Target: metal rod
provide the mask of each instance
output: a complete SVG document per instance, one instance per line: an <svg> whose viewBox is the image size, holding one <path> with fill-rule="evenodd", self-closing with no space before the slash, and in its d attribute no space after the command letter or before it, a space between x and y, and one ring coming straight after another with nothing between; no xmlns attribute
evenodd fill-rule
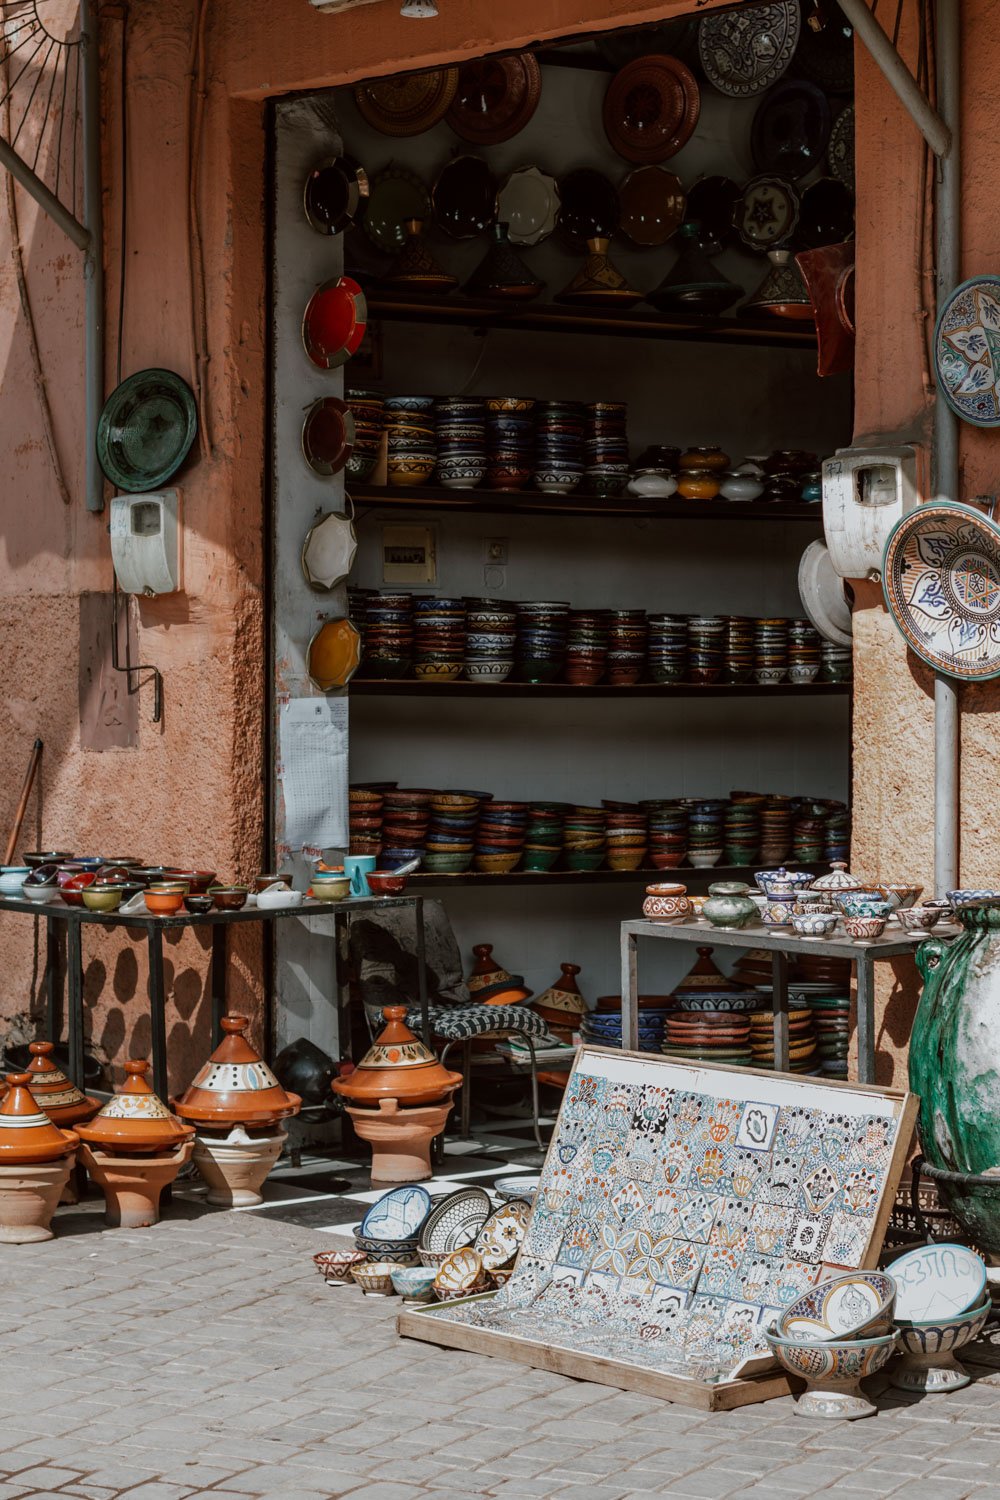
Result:
<svg viewBox="0 0 1000 1500"><path fill-rule="evenodd" d="M46 920L46 968L45 977L46 999L46 1025L48 1039L54 1044L61 1041L63 1000L63 983L60 971L60 938L55 919L49 915Z"/></svg>
<svg viewBox="0 0 1000 1500"><path fill-rule="evenodd" d="M774 1070L787 1073L789 1066L789 1012L788 979L789 962L787 953L776 949L772 954L772 993Z"/></svg>
<svg viewBox="0 0 1000 1500"><path fill-rule="evenodd" d="M164 1102L168 1096L167 1049L162 928L150 925L147 931L148 961L148 988L150 1000L151 1040L154 1090Z"/></svg>
<svg viewBox="0 0 1000 1500"><path fill-rule="evenodd" d="M67 964L69 997L68 1016L68 1073L71 1080L81 1090L84 1086L84 1031L83 1008L82 925L79 921L70 921L67 925Z"/></svg>
<svg viewBox="0 0 1000 1500"><path fill-rule="evenodd" d="M839 6L852 25L906 110L937 157L945 157L953 144L953 132L929 103L891 41L863 0L838 0Z"/></svg>
<svg viewBox="0 0 1000 1500"><path fill-rule="evenodd" d="M623 925L621 931L621 965L622 1045L625 1050L638 1051L638 964L637 937Z"/></svg>
<svg viewBox="0 0 1000 1500"><path fill-rule="evenodd" d="M875 1033L874 1000L875 983L873 961L868 951L864 950L858 954L856 969L857 987L857 1009L858 1081L865 1084L875 1084Z"/></svg>
<svg viewBox="0 0 1000 1500"><path fill-rule="evenodd" d="M101 165L100 64L96 6L92 0L81 0L81 47L83 55L82 115L84 180L84 220L88 233L84 268L85 290L85 490L87 511L100 512L104 510L104 478L97 459L96 432L104 397L104 294Z"/></svg>
<svg viewBox="0 0 1000 1500"><path fill-rule="evenodd" d="M86 252L90 243L90 236L88 231L48 188L6 141L0 138L0 165L8 170L15 179L80 249Z"/></svg>
<svg viewBox="0 0 1000 1500"><path fill-rule="evenodd" d="M227 970L228 957L227 948L227 928L225 924L218 924L212 927L211 961L211 1037L213 1049L221 1043L223 1034L221 1025L222 1017L226 1014Z"/></svg>

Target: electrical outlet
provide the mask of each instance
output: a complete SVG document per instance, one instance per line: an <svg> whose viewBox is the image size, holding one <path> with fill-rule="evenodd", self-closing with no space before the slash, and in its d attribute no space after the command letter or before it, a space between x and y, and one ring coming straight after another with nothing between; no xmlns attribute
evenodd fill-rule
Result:
<svg viewBox="0 0 1000 1500"><path fill-rule="evenodd" d="M506 588L506 571L504 567L493 565L487 565L484 569L484 586L489 590Z"/></svg>
<svg viewBox="0 0 1000 1500"><path fill-rule="evenodd" d="M499 566L505 566L508 561L508 542L506 538L487 538L485 545L485 559L488 564L495 564Z"/></svg>

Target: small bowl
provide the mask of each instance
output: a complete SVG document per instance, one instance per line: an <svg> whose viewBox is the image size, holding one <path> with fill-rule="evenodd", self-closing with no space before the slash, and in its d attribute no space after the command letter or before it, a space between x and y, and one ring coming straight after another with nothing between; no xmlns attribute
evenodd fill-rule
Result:
<svg viewBox="0 0 1000 1500"><path fill-rule="evenodd" d="M426 1302L433 1300L433 1284L437 1273L435 1269L421 1266L393 1267L390 1273L391 1280L395 1291L407 1301Z"/></svg>
<svg viewBox="0 0 1000 1500"><path fill-rule="evenodd" d="M507 1177L496 1180L493 1186L494 1193L503 1201L523 1200L532 1204L540 1181L540 1174Z"/></svg>
<svg viewBox="0 0 1000 1500"><path fill-rule="evenodd" d="M806 914L792 913L792 925L796 933L805 940L819 940L830 937L833 933L839 920L837 915L814 912Z"/></svg>
<svg viewBox="0 0 1000 1500"><path fill-rule="evenodd" d="M227 886L219 885L209 887L208 893L212 896L217 909L221 911L239 911L246 905L248 894L248 888L241 886Z"/></svg>
<svg viewBox="0 0 1000 1500"><path fill-rule="evenodd" d="M393 871L372 871L367 874L366 878L372 896L382 898L401 895L405 890L408 878L406 875L400 875Z"/></svg>
<svg viewBox="0 0 1000 1500"><path fill-rule="evenodd" d="M4 866L0 871L0 894L17 896L21 896L24 882L30 871L28 866Z"/></svg>
<svg viewBox="0 0 1000 1500"><path fill-rule="evenodd" d="M334 879L318 879L314 876L309 892L310 896L321 901L334 902L342 901L350 894L351 882L348 877L341 877Z"/></svg>
<svg viewBox="0 0 1000 1500"><path fill-rule="evenodd" d="M276 874L262 874L254 877L252 889L258 894L272 885L278 882L287 882L289 878L287 875L275 873Z"/></svg>
<svg viewBox="0 0 1000 1500"><path fill-rule="evenodd" d="M357 1250L333 1250L316 1253L313 1257L313 1261L319 1271L323 1274L327 1285L340 1286L350 1284L353 1279L353 1269L366 1263L367 1257L365 1252Z"/></svg>
<svg viewBox="0 0 1000 1500"><path fill-rule="evenodd" d="M45 863L31 868L24 881L23 889L39 888L55 889L57 885L58 865L53 863Z"/></svg>
<svg viewBox="0 0 1000 1500"><path fill-rule="evenodd" d="M897 908L893 915L896 922L905 932L916 937L930 936L930 929L940 920L942 913L940 907L915 905Z"/></svg>
<svg viewBox="0 0 1000 1500"><path fill-rule="evenodd" d="M191 915L206 915L214 909L214 898L207 893L189 893L183 897L183 905Z"/></svg>
<svg viewBox="0 0 1000 1500"><path fill-rule="evenodd" d="M868 916L844 916L843 921L844 929L853 941L860 943L872 942L882 936L886 926L887 918L878 914Z"/></svg>
<svg viewBox="0 0 1000 1500"><path fill-rule="evenodd" d="M216 877L216 872L208 870L200 870L185 868L165 867L163 872L165 880L172 883L178 881L185 883L190 894L203 894L208 891Z"/></svg>
<svg viewBox="0 0 1000 1500"><path fill-rule="evenodd" d="M59 894L66 905L82 909L82 890L94 882L95 876L89 872L80 872L75 874L71 873L64 877L61 875L58 881Z"/></svg>
<svg viewBox="0 0 1000 1500"><path fill-rule="evenodd" d="M73 859L73 854L67 851L52 850L54 851L27 851L22 853L24 865L33 869L41 865L50 863L61 864Z"/></svg>
<svg viewBox="0 0 1000 1500"><path fill-rule="evenodd" d="M156 915L175 915L182 907L187 890L184 885L167 885L152 885L146 888L144 895L145 905L150 912Z"/></svg>
<svg viewBox="0 0 1000 1500"><path fill-rule="evenodd" d="M913 884L885 882L876 884L876 889L881 893L882 897L894 907L911 908L923 893L923 887Z"/></svg>
<svg viewBox="0 0 1000 1500"><path fill-rule="evenodd" d="M54 883L30 885L26 881L22 888L21 894L25 899L40 903L47 901L57 893L57 889Z"/></svg>
<svg viewBox="0 0 1000 1500"><path fill-rule="evenodd" d="M353 1267L351 1273L354 1280L367 1295L382 1296L396 1295L392 1280L393 1265L387 1262L367 1262Z"/></svg>
<svg viewBox="0 0 1000 1500"><path fill-rule="evenodd" d="M81 890L83 905L89 910L97 912L114 912L120 905L123 898L123 890L121 885L114 883L95 882Z"/></svg>
<svg viewBox="0 0 1000 1500"><path fill-rule="evenodd" d="M777 1319L778 1332L784 1338L801 1340L809 1343L878 1337L891 1331L897 1291L896 1282L890 1274L878 1271L857 1270L822 1282L792 1302Z"/></svg>

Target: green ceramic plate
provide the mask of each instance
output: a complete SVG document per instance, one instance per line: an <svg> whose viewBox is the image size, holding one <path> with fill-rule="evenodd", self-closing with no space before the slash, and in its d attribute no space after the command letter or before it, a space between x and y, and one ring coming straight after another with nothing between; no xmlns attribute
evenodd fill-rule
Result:
<svg viewBox="0 0 1000 1500"><path fill-rule="evenodd" d="M107 479L122 491L133 493L152 491L165 483L179 470L190 450L197 432L197 413L194 395L184 380L169 370L155 368L140 371L124 380L107 400L98 422L96 441L98 460Z"/></svg>

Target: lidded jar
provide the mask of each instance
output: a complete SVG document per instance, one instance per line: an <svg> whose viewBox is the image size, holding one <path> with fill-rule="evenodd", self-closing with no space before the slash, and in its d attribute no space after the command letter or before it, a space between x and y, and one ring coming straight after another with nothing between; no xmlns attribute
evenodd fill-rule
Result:
<svg viewBox="0 0 1000 1500"><path fill-rule="evenodd" d="M83 1094L50 1058L55 1046L49 1041L39 1040L30 1044L31 1059L28 1069L32 1096L51 1121L60 1126L67 1127L92 1118L101 1108L100 1101Z"/></svg>
<svg viewBox="0 0 1000 1500"><path fill-rule="evenodd" d="M237 1123L256 1126L269 1125L298 1112L301 1106L300 1096L285 1091L274 1074L244 1035L250 1022L246 1016L232 1014L222 1017L223 1040L197 1074L188 1089L173 1103L175 1111L182 1119L212 1127L223 1127Z"/></svg>
<svg viewBox="0 0 1000 1500"><path fill-rule="evenodd" d="M436 1103L448 1097L462 1081L462 1075L445 1069L431 1049L405 1025L406 1006L390 1004L383 1009L386 1026L353 1071L332 1081L332 1090L354 1105L378 1106L380 1101L393 1099L404 1105L420 1105Z"/></svg>
<svg viewBox="0 0 1000 1500"><path fill-rule="evenodd" d="M194 1136L194 1127L185 1125L171 1112L153 1090L145 1077L148 1067L147 1059L130 1059L125 1063L126 1079L121 1091L113 1096L89 1125L80 1126L77 1132L88 1145L100 1147L109 1152L126 1155L133 1153L169 1153Z"/></svg>
<svg viewBox="0 0 1000 1500"><path fill-rule="evenodd" d="M702 905L702 915L714 926L724 929L741 929L759 920L758 905L750 898L748 886L741 882L717 882L710 885L708 897Z"/></svg>

